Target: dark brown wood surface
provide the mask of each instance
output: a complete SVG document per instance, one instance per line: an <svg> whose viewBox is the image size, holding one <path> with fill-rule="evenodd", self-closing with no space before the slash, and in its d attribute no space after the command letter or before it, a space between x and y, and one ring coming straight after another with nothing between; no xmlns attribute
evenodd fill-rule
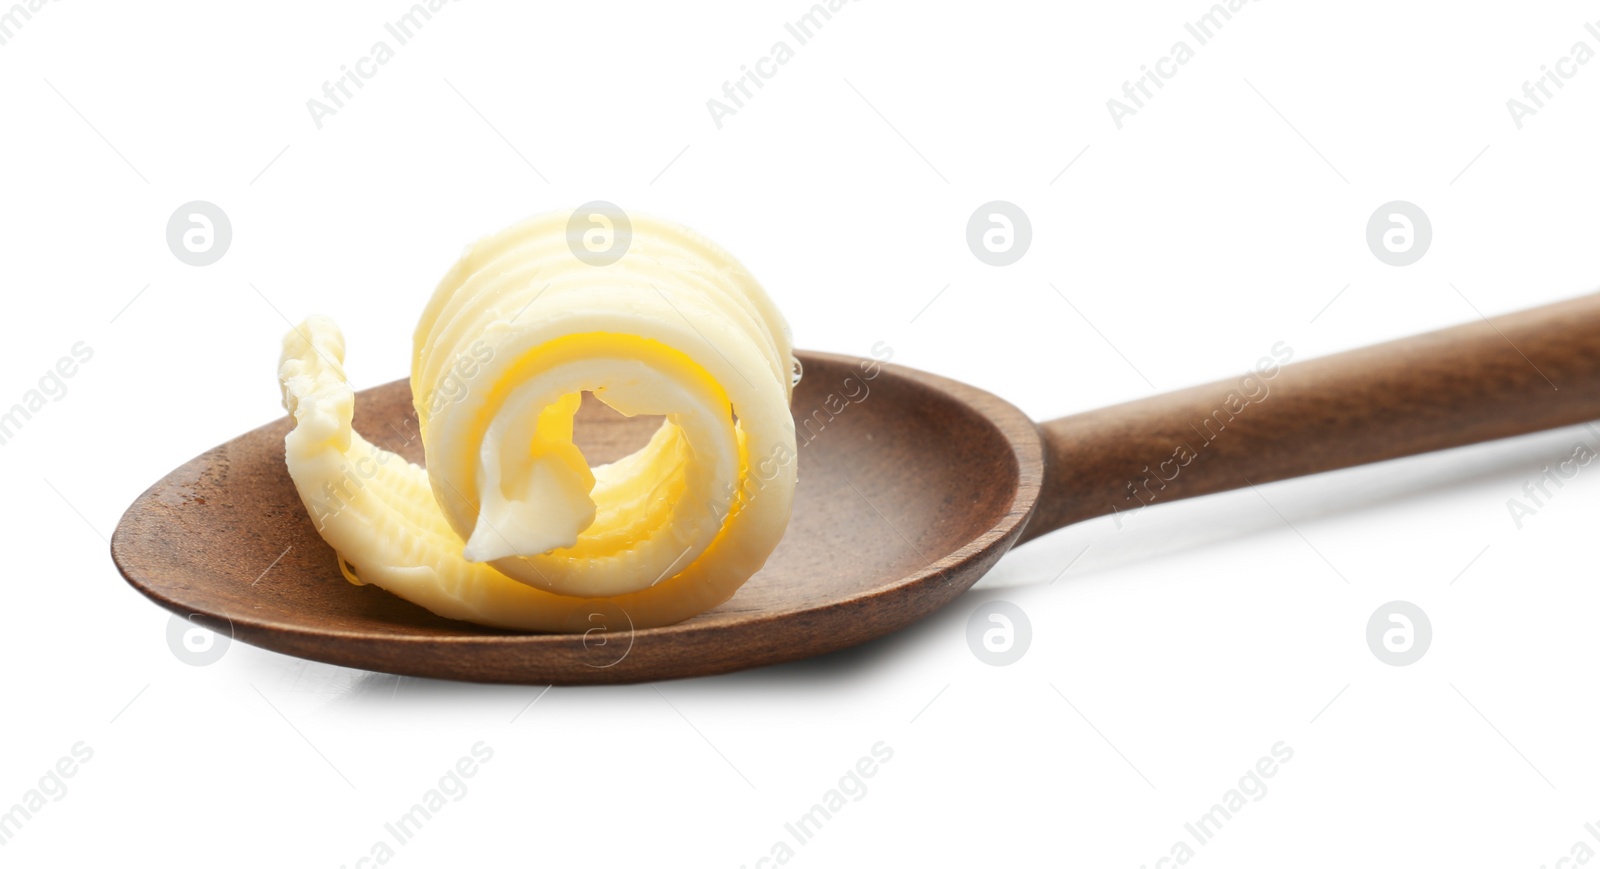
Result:
<svg viewBox="0 0 1600 869"><path fill-rule="evenodd" d="M827 354L801 353L806 372L791 407L801 436L795 517L771 560L726 604L675 626L580 636L514 634L443 619L374 587L347 584L308 518L283 465L287 417L208 451L169 474L132 503L111 541L112 558L129 584L158 603L241 640L292 655L390 673L472 681L541 684L625 682L712 674L789 661L848 647L899 630L954 600L1015 544L1086 517L1600 418L1600 295L1258 373L1037 425L988 392L892 364L864 382L860 360ZM402 380L357 394L356 427L372 441L421 463L408 385ZM579 415L578 442L593 462L613 459L640 443L656 420L628 419L588 403Z"/></svg>
<svg viewBox="0 0 1600 869"><path fill-rule="evenodd" d="M1047 465L1045 492L1023 540L1089 518L1257 484L1600 419L1600 295L1594 295L1282 367L1274 376L1238 377L1043 423Z"/></svg>
<svg viewBox="0 0 1600 869"><path fill-rule="evenodd" d="M129 583L162 606L242 641L310 659L397 674L475 681L544 684L624 682L713 674L818 655L895 631L943 607L977 580L1014 543L1037 495L1043 467L1036 426L1013 406L972 387L902 367L885 366L865 381L859 359L803 352L805 375L791 406L800 435L795 513L783 541L765 566L724 605L675 626L634 631L608 623L614 634L520 635L441 618L374 586L354 587L339 574L332 549L318 537L286 471L283 439L291 425L286 417L196 457L147 490L127 511L110 542L113 559ZM355 426L367 439L421 464L423 458L406 381L358 393ZM628 418L586 402L575 426L576 439L592 463L614 459L642 443L659 418Z"/></svg>

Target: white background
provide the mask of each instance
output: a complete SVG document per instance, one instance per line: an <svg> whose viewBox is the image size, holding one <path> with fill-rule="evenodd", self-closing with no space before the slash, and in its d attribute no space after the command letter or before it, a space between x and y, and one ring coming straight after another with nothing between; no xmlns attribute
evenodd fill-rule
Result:
<svg viewBox="0 0 1600 869"><path fill-rule="evenodd" d="M69 787L0 848L7 865L68 865L144 852L167 864L351 865L478 740L494 750L466 792L397 852L390 865L752 865L878 741L894 755L789 865L1153 865L1279 740L1294 756L1194 859L1194 865L1556 865L1599 819L1594 540L1600 470L1586 470L1518 529L1505 506L1528 480L1600 433L1571 429L1151 509L1122 529L1097 521L1027 544L945 614L900 635L813 663L646 686L541 689L436 683L326 667L235 643L215 665L190 667L167 648L168 615L125 586L104 542L131 499L174 465L280 414L274 370L284 318L325 312L343 324L358 388L406 374L411 328L433 284L468 241L529 214L601 198L686 222L730 248L774 294L803 347L859 354L886 340L900 362L978 384L1042 419L1241 373L1278 340L1313 357L1595 290L1600 63L1587 64L1519 131L1504 104L1600 22L1600 4L1250 3L1119 131L1105 103L1186 34L1206 4L848 4L803 48L782 29L806 4L450 4L319 131L305 103L382 38L406 4L49 3L0 49L0 270L6 307L0 406L17 401L77 341L95 356L0 453L7 563L0 617L0 809L18 799L79 740L94 750ZM1433 247L1415 266L1382 265L1363 240L1369 214L1396 198L1418 203L1433 222ZM1433 647L1409 668L1381 664L1364 641L1368 615L1392 599L1412 600L1431 616ZM980 264L963 239L973 209L1000 198L1030 215L1034 245L1015 266ZM163 240L173 210L201 198L231 215L233 246L215 266L182 265ZM966 645L967 614L998 597L1028 613L1034 641L1018 664L988 667ZM782 38L796 56L719 130L705 103Z"/></svg>

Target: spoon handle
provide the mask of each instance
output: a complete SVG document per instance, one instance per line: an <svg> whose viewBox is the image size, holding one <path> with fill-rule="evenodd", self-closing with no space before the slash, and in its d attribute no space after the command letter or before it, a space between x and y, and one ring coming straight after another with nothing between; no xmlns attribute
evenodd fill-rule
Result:
<svg viewBox="0 0 1600 869"><path fill-rule="evenodd" d="M1237 488L1600 419L1600 295L1593 295L1320 358L1278 366L1277 359L1263 359L1257 373L1041 423L1047 470L1040 499L1023 541L1088 518ZM1589 451L1554 470L1565 478L1596 454Z"/></svg>

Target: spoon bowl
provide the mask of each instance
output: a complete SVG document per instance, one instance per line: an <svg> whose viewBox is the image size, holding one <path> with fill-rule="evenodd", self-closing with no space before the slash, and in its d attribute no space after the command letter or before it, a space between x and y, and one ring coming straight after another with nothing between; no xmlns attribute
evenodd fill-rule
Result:
<svg viewBox="0 0 1600 869"><path fill-rule="evenodd" d="M1013 545L1077 521L1314 473L1600 419L1600 295L1594 295L1291 365L1292 349L1280 341L1241 376L1036 425L1013 406L980 389L909 368L828 354L801 353L805 374L791 405L798 435L798 484L792 522L766 565L721 606L672 626L635 630L623 612L598 604L585 634L517 634L444 619L375 587L350 585L313 526L285 467L286 417L210 450L167 475L132 503L111 540L112 559L131 586L174 612L245 642L313 660L404 675L484 682L543 684L612 683L707 675L789 661L851 646L896 631L949 603L979 579ZM370 440L419 464L424 460L407 382L401 381L357 393L354 426ZM617 458L642 440L655 419L628 419L592 401L579 412L576 442L593 463Z"/></svg>
<svg viewBox="0 0 1600 869"><path fill-rule="evenodd" d="M713 674L823 654L893 632L945 605L979 579L1016 540L1040 490L1042 450L1038 429L1022 412L988 393L936 375L829 354L800 353L806 373L791 403L797 431L799 480L791 526L766 565L721 606L673 626L631 630L624 614L598 606L587 634L519 634L446 619L373 586L355 586L343 579L331 548L319 537L284 466L284 439L292 425L287 416L200 455L152 486L129 509L112 537L112 557L128 582L160 605L217 632L275 651L340 665L412 676L485 682L540 684L615 683ZM407 380L357 393L354 425L371 442L422 465L423 456ZM587 397L575 425L576 441L592 463L609 462L649 436L658 419L628 418Z"/></svg>

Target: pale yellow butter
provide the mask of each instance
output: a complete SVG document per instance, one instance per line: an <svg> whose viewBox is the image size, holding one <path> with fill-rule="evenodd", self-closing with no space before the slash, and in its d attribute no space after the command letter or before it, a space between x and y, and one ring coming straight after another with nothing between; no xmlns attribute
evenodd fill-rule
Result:
<svg viewBox="0 0 1600 869"><path fill-rule="evenodd" d="M567 245L565 212L534 218L472 245L440 283L415 330L411 385L428 467L426 471L374 446L352 430L353 391L343 372L344 338L328 318L311 317L285 337L280 373L285 405L297 420L285 443L288 469L320 532L361 583L372 583L446 617L513 629L580 632L591 629L597 608L624 613L634 628L671 624L722 603L767 560L789 521L795 481L795 433L789 409L795 366L787 326L761 287L734 258L697 234L665 221L635 216L627 254L608 266L583 263ZM616 462L591 469L572 440L573 418L584 390L625 414L662 414L667 418L645 448Z"/></svg>

